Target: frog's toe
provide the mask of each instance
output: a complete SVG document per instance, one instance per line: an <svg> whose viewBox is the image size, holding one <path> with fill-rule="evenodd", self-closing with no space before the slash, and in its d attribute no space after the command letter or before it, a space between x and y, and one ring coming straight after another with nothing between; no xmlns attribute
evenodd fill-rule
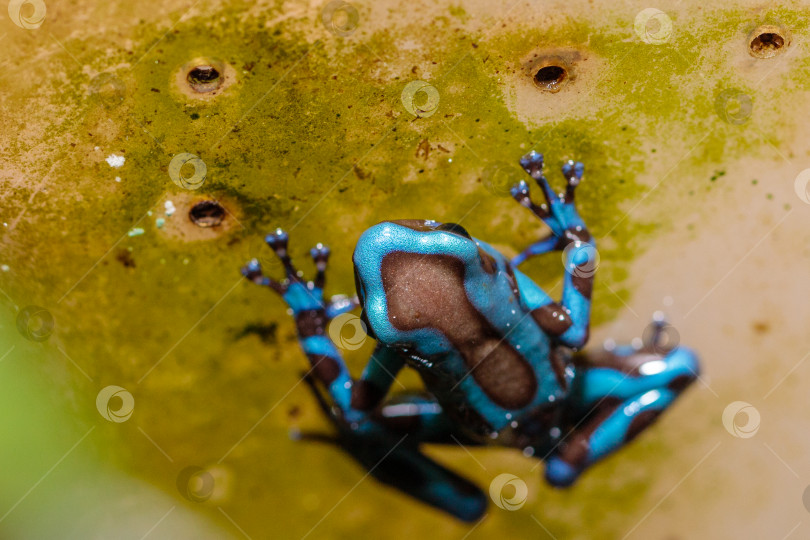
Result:
<svg viewBox="0 0 810 540"><path fill-rule="evenodd" d="M330 254L330 249L326 246L318 242L314 247L310 249L310 254L317 267L319 271L325 270Z"/></svg>
<svg viewBox="0 0 810 540"><path fill-rule="evenodd" d="M257 259L253 259L241 268L241 274L246 278L256 284L260 285L269 286L281 294L284 292L284 286L277 282L265 276L262 271L261 265Z"/></svg>
<svg viewBox="0 0 810 540"><path fill-rule="evenodd" d="M584 173L584 165L580 162L576 162L572 160L568 160L562 167L562 172L567 181L566 191L563 199L565 203L569 203L573 202L575 189L581 181Z"/></svg>
<svg viewBox="0 0 810 540"><path fill-rule="evenodd" d="M299 281L296 270L292 264L291 260L288 253L288 245L289 237L288 233L280 228L269 234L265 237L265 242L271 247L282 262L284 266L288 280L293 281Z"/></svg>
<svg viewBox="0 0 810 540"><path fill-rule="evenodd" d="M265 242L280 256L286 253L289 237L288 233L278 227L276 230L265 237Z"/></svg>
<svg viewBox="0 0 810 540"><path fill-rule="evenodd" d="M548 483L555 487L570 487L577 479L581 471L569 463L557 456L552 456L546 462L545 477Z"/></svg>
<svg viewBox="0 0 810 540"><path fill-rule="evenodd" d="M582 178L584 173L584 164L580 162L576 162L572 160L568 160L562 167L562 172L569 185L576 186L578 185Z"/></svg>
<svg viewBox="0 0 810 540"><path fill-rule="evenodd" d="M526 172L536 180L538 180L543 177L543 155L533 150L520 159L520 164Z"/></svg>
<svg viewBox="0 0 810 540"><path fill-rule="evenodd" d="M524 180L520 180L520 182L516 184L511 187L510 192L511 196L519 203L525 205L530 199L529 193L530 193L528 184Z"/></svg>
<svg viewBox="0 0 810 540"><path fill-rule="evenodd" d="M256 278L263 276L261 266L258 260L254 258L241 268L242 275L252 281L256 281Z"/></svg>

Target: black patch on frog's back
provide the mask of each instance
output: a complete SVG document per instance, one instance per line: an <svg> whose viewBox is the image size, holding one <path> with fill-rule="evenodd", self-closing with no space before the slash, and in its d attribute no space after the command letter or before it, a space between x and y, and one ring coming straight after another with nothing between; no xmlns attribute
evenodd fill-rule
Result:
<svg viewBox="0 0 810 540"><path fill-rule="evenodd" d="M473 378L491 400L505 409L517 409L528 405L536 395L538 382L531 366L478 311L468 298L464 286L465 271L463 261L451 255L426 255L397 251L385 255L381 265L381 274L387 301L389 322L399 330L406 331L432 327L443 333L461 355Z"/></svg>

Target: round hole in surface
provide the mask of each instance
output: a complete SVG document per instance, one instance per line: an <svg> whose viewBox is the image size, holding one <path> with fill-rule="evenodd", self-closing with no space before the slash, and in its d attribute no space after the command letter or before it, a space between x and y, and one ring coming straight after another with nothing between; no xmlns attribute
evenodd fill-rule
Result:
<svg viewBox="0 0 810 540"><path fill-rule="evenodd" d="M222 76L219 69L211 65L199 65L192 68L187 75L187 80L192 89L199 93L206 93L216 90L222 83Z"/></svg>
<svg viewBox="0 0 810 540"><path fill-rule="evenodd" d="M198 226L204 228L215 227L221 224L226 214L225 208L219 202L212 200L205 200L197 203L192 206L189 212L189 219Z"/></svg>
<svg viewBox="0 0 810 540"><path fill-rule="evenodd" d="M763 25L755 30L751 35L749 42L749 51L752 56L759 58L769 58L781 53L783 49L787 46L789 42L784 31L776 25Z"/></svg>
<svg viewBox="0 0 810 540"><path fill-rule="evenodd" d="M540 68L534 75L534 82L537 87L543 90L551 92L558 92L568 78L568 72L563 66L552 64Z"/></svg>

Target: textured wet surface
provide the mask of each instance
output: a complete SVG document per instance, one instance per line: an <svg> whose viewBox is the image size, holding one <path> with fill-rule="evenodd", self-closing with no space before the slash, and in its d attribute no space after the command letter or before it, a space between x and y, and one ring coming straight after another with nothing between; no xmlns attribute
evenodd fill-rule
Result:
<svg viewBox="0 0 810 540"><path fill-rule="evenodd" d="M594 346L607 336L623 342L640 335L655 310L665 310L683 341L701 353L706 377L631 447L589 472L574 489L560 493L543 485L537 463L510 450L431 448L430 453L485 488L501 472L513 473L528 484L528 501L514 513L495 507L467 538L502 535L551 537L802 537L810 527L801 496L810 479L810 441L804 435L808 306L801 293L809 261L810 206L797 195L793 179L808 166L808 131L802 120L810 77L807 16L789 6L764 12L742 4L712 12L691 1L667 13L672 31L640 38L633 25L644 5L618 10L577 3L511 5L494 12L488 4L357 3L357 29L331 32L321 22L322 4L147 2L131 3L49 3L41 27L27 30L0 15L0 43L8 51L0 68L2 240L0 275L10 353L0 364L7 392L5 441L18 440L25 460L15 451L3 460L17 476L1 490L0 526L21 537L38 510L71 499L83 517L94 506L139 521L120 536L174 537L198 518L217 522L224 535L296 538L403 537L428 534L462 538L470 529L376 484L335 447L290 440L289 429L328 430L299 377L306 364L281 301L243 281L237 269L254 256L271 272L280 272L261 238L278 225L292 232L295 258L320 240L333 249L328 293L352 292L351 249L363 229L385 218L427 218L457 222L512 256L542 232L508 197L508 186L522 175L516 159L532 148L545 153L549 179L567 157L587 165L578 205L599 243L601 262L594 292ZM42 306L54 317L54 333L40 343L19 337L12 319L29 304ZM734 437L723 427L722 412L734 401L748 402L762 415L759 431L751 438ZM134 396L134 414L124 422L108 422L95 407L100 389L118 385ZM749 55L752 31L767 21L786 31L781 49L769 59ZM178 478L195 478L188 467L206 467L215 486L205 502L178 488ZM559 295L560 259L554 255L525 269L554 295ZM104 506L104 495L72 492L82 474L98 479L100 493L137 492L136 503ZM200 227L188 218L192 207L216 199L226 212L216 227ZM553 60L569 69L557 93L537 88L537 74ZM411 101L402 91L415 80L435 87L438 101ZM172 159L187 152L205 164L204 182L193 162L173 168ZM369 344L346 356L358 373L370 351ZM215 89L203 92L185 87L193 70L195 84ZM148 487L129 490L120 473ZM765 35L757 51L779 42ZM411 373L402 384L419 384Z"/></svg>

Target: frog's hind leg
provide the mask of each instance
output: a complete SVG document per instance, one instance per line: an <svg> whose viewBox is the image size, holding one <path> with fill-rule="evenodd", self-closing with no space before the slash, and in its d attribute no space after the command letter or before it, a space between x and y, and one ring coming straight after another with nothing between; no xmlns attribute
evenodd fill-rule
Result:
<svg viewBox="0 0 810 540"><path fill-rule="evenodd" d="M337 422L338 436L334 441L322 436L307 436L306 438L336 443L346 451L376 479L423 502L467 522L476 521L484 515L487 507L487 496L474 484L423 454L418 446L425 442L451 442L451 425L432 396L414 393L398 395L376 409L372 415L377 428L373 431L349 429L345 424ZM307 381L322 408L328 412L329 405L309 376ZM464 440L461 436L455 440Z"/></svg>
<svg viewBox="0 0 810 540"><path fill-rule="evenodd" d="M698 376L699 366L697 357L690 349L679 347L667 352L646 345L640 351L629 347L618 347L612 351L602 351L594 355L578 358L579 373L575 379L569 401L572 427L554 453L546 459L546 479L553 485L562 487L572 484L585 469L629 442L653 422Z"/></svg>

